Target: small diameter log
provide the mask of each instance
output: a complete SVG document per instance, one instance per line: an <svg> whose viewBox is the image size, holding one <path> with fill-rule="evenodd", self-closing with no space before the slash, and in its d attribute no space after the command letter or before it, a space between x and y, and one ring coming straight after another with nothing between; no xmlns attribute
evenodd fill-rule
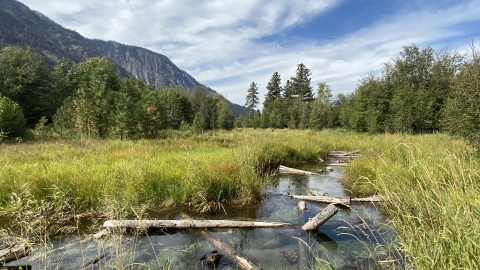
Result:
<svg viewBox="0 0 480 270"><path fill-rule="evenodd" d="M319 175L319 174L312 172L301 170L296 169L287 167L285 166L280 165L279 167L279 171L282 173L300 174L307 175Z"/></svg>
<svg viewBox="0 0 480 270"><path fill-rule="evenodd" d="M319 196L312 196L296 195L292 195L293 198L301 200L311 201L323 203L336 204L350 205L352 200L348 197L339 197Z"/></svg>
<svg viewBox="0 0 480 270"><path fill-rule="evenodd" d="M0 266L12 261L18 260L23 257L30 255L31 251L31 250L30 246L25 243L21 242L17 242L19 243L11 244L4 244L0 245Z"/></svg>
<svg viewBox="0 0 480 270"><path fill-rule="evenodd" d="M382 196L370 196L372 197L358 198L352 198L351 201L354 202L381 202L385 201L385 198Z"/></svg>
<svg viewBox="0 0 480 270"><path fill-rule="evenodd" d="M344 162L346 163L336 163L328 164L329 167L333 167L335 166L340 167L344 167L348 165L348 163Z"/></svg>
<svg viewBox="0 0 480 270"><path fill-rule="evenodd" d="M334 204L329 204L327 207L320 212L313 218L311 219L305 224L301 227L303 231L315 230L327 221L338 212L338 210L335 206Z"/></svg>
<svg viewBox="0 0 480 270"><path fill-rule="evenodd" d="M328 154L331 156L336 157L343 157L354 156L360 152L359 150L354 150L356 151L332 151Z"/></svg>
<svg viewBox="0 0 480 270"><path fill-rule="evenodd" d="M284 227L293 226L296 224L273 222L257 222L243 221L221 220L109 220L104 222L103 227L105 229L132 229L139 230L162 229L176 229L199 228L263 228Z"/></svg>

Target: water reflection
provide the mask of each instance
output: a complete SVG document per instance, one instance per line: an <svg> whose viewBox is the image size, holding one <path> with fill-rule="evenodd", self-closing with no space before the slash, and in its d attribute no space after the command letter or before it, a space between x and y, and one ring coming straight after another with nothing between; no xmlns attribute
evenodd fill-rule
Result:
<svg viewBox="0 0 480 270"><path fill-rule="evenodd" d="M316 258L327 262L337 269L357 269L364 264L372 265L371 255L386 256L386 249L380 247L389 245L395 235L388 227L384 226L385 220L380 211L371 203L353 204L351 209L340 208L338 213L316 231L304 232L299 227L255 229L227 229L209 230L214 236L263 269L303 269L316 263ZM129 235L113 237L111 240L78 242L79 236L68 236L56 239L42 250L37 251L29 258L22 259L19 264L33 264L35 269L77 269L102 255L107 254L95 264L90 265L88 269L109 269L122 265L129 269L159 269L163 268L176 269L208 269L214 266L205 264L200 258L216 249L197 229L165 231L135 236ZM181 219L185 212L194 219L226 219L285 222L303 224L323 209L326 205L307 202L307 210L300 212L297 208L297 200L291 198L285 194L309 195L305 187L327 192L332 196L348 196L338 180L341 175L341 168L321 175L278 175L278 181L266 191L265 197L261 202L245 206L227 206L209 214L198 214L186 208L179 208L150 215L153 219ZM215 269L236 269L235 265L226 256L222 256ZM57 249L68 244L69 248Z"/></svg>

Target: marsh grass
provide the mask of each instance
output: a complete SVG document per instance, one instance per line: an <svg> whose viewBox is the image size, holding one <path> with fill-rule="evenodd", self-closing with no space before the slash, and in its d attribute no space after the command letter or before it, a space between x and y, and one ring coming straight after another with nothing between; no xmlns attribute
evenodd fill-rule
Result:
<svg viewBox="0 0 480 270"><path fill-rule="evenodd" d="M409 255L409 263L418 268L479 269L480 248L478 239L480 234L479 163L478 153L463 142L441 134L434 134L417 136L384 134L378 135L358 134L343 130L309 131L236 129L230 132L212 132L196 135L186 135L180 132L166 133L161 140L120 141L116 140L98 140L23 142L0 145L0 216L7 216L12 220L27 220L21 227L25 236L43 237L58 230L59 224L75 224L75 216L96 213L108 218L121 218L132 215L134 211L145 213L150 209L176 203L186 203L203 212L229 201L245 201L258 199L271 180L269 175L278 164L312 161L319 157L326 158L330 150L360 150L362 154L347 167L343 181L344 186L358 196L380 194L388 197L389 201L383 204L384 211L390 218L390 223L401 239L401 251ZM35 232L28 227L40 217Z"/></svg>

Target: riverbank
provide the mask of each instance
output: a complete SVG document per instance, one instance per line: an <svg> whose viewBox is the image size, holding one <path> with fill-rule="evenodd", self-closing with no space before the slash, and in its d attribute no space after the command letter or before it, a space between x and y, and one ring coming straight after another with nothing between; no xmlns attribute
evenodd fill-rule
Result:
<svg viewBox="0 0 480 270"><path fill-rule="evenodd" d="M478 269L480 250L478 243L480 211L479 192L479 156L462 142L441 134L416 136L402 135L366 135L337 130L333 131L239 130L228 132L214 132L189 136L176 132L161 140L117 141L113 140L24 142L0 145L0 181L3 191L0 195L0 214L15 221L24 236L43 236L60 229L67 229L73 217L91 213L111 219L119 219L133 214L140 217L150 209L176 203L188 203L201 212L225 202L234 200L245 201L259 199L271 180L267 174L280 163L291 163L315 160L333 150L359 150L362 155L347 166L343 182L347 189L362 196L378 193L389 197L390 201L382 205L391 219L391 224L401 237L404 251L410 255L409 262L421 269L429 267Z"/></svg>

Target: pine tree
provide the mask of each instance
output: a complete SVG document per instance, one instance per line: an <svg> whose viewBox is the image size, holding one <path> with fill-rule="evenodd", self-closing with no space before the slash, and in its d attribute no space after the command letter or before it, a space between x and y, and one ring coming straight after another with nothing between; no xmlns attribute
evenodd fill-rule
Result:
<svg viewBox="0 0 480 270"><path fill-rule="evenodd" d="M312 82L310 77L312 73L304 64L298 64L296 73L296 77L291 77L291 86L289 90L290 91L289 96L293 98L301 97L304 102L308 102L313 101L314 97L310 83Z"/></svg>
<svg viewBox="0 0 480 270"><path fill-rule="evenodd" d="M249 113L254 113L256 107L259 102L258 93L258 87L256 83L254 82L252 82L249 89L247 90L246 103L245 102L246 111Z"/></svg>
<svg viewBox="0 0 480 270"><path fill-rule="evenodd" d="M268 90L265 96L265 100L263 104L265 108L269 106L275 99L283 97L282 96L282 92L283 90L281 86L281 78L279 73L275 72L272 76L266 88Z"/></svg>

